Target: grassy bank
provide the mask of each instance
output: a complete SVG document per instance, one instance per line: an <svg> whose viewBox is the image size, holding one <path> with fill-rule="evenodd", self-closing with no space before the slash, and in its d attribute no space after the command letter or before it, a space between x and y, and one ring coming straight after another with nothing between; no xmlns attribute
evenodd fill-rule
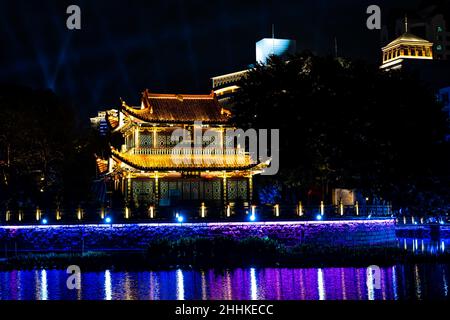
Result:
<svg viewBox="0 0 450 320"><path fill-rule="evenodd" d="M382 246L360 247L343 247L319 245L314 246L302 245L288 247L274 240L257 238L248 238L237 240L221 237L212 239L192 238L184 238L176 240L164 239L159 239L149 244L146 250L139 252L112 252L64 253L34 254L19 255L0 262L0 270L45 268L50 269L64 269L71 265L78 265L83 270L102 270L106 269L129 270L167 269L181 267L204 268L226 268L251 266L266 267L282 266L287 267L321 267L332 266L341 267L348 266L389 265L398 263L441 262L450 262L450 254L437 256L424 254L418 255L406 252L402 249Z"/></svg>

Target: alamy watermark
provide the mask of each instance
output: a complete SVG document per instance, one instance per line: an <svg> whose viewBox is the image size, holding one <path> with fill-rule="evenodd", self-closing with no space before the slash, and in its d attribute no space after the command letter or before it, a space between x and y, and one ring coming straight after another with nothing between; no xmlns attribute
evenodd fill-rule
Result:
<svg viewBox="0 0 450 320"><path fill-rule="evenodd" d="M67 269L66 271L69 276L68 277L66 283L66 285L69 290L75 290L73 289L80 290L81 288L81 270L79 266L75 265L70 265Z"/></svg>
<svg viewBox="0 0 450 320"><path fill-rule="evenodd" d="M366 25L369 30L375 30L373 29L380 30L381 28L381 10L379 6L377 5L371 5L367 8L366 13L371 15L366 19Z"/></svg>
<svg viewBox="0 0 450 320"><path fill-rule="evenodd" d="M80 30L81 28L81 10L79 6L77 5L71 5L67 7L66 12L66 13L71 15L66 19L66 27L70 30Z"/></svg>
<svg viewBox="0 0 450 320"><path fill-rule="evenodd" d="M279 129L246 129L248 130L226 128L228 129L209 128L205 130L201 121L194 122L193 130L189 130L182 128L178 128L173 131L171 137L171 142L175 144L171 151L171 159L175 165L214 167L234 167L250 166L258 164L263 164L264 170L260 173L263 175L275 175L279 169Z"/></svg>
<svg viewBox="0 0 450 320"><path fill-rule="evenodd" d="M381 270L379 266L377 265L370 265L366 270L366 284L368 288L379 289L381 289Z"/></svg>

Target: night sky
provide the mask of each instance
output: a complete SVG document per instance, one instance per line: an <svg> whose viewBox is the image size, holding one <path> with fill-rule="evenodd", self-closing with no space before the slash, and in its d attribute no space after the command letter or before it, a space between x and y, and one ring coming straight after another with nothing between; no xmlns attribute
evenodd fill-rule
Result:
<svg viewBox="0 0 450 320"><path fill-rule="evenodd" d="M239 70L255 62L255 42L264 37L271 37L271 27L273 22L276 37L296 39L298 50L308 49L320 55L331 54L334 49L334 36L338 38L339 56L360 58L376 63L380 58L380 32L366 29L366 7L372 3L381 6L383 18L394 8L416 8L417 0L361 0L255 1L251 0L203 1L147 1L139 0L117 1L80 1L0 0L0 83L10 83L30 86L34 88L50 88L71 103L83 117L92 116L98 110L118 106L120 96L131 104L138 104L141 92L145 87L154 92L181 93L209 93L211 89L210 77ZM82 14L82 29L74 31L66 29L66 8L71 4L80 5Z"/></svg>

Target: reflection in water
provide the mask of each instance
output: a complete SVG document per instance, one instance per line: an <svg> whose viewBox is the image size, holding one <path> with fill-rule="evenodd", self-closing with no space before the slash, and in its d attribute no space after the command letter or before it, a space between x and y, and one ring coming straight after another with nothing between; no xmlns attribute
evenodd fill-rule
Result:
<svg viewBox="0 0 450 320"><path fill-rule="evenodd" d="M394 296L394 300L398 300L398 296L397 292L398 288L397 287L397 281L396 266L393 266L392 269L392 284Z"/></svg>
<svg viewBox="0 0 450 320"><path fill-rule="evenodd" d="M324 300L326 299L325 294L325 287L324 283L323 272L321 268L319 268L317 272L318 282L318 286L319 300Z"/></svg>
<svg viewBox="0 0 450 320"><path fill-rule="evenodd" d="M111 278L111 274L109 270L106 270L104 274L104 288L105 294L104 299L107 300L112 300L112 289Z"/></svg>
<svg viewBox="0 0 450 320"><path fill-rule="evenodd" d="M446 247L449 247L450 239L442 239L439 241L435 241L428 239L405 238L400 238L399 241L399 246L408 251L419 254L422 253L434 254L435 255L446 252ZM420 245L418 244L420 240Z"/></svg>
<svg viewBox="0 0 450 320"><path fill-rule="evenodd" d="M381 290L374 286L374 275L363 268L305 268L301 269L281 268L255 268L218 271L210 270L200 271L176 269L171 271L145 272L115 272L108 270L101 272L83 272L83 299L123 300L128 299L161 299L176 300L195 299L212 300L225 299L248 300L252 299L283 300L295 299L316 300L367 300L428 299L448 297L449 270L450 265L401 265L381 268ZM66 286L67 275L64 270L38 270L34 271L22 271L0 272L0 300L9 299L40 300L53 299L74 300L81 298L79 290L69 290Z"/></svg>
<svg viewBox="0 0 450 320"><path fill-rule="evenodd" d="M23 300L23 286L22 271L19 270L17 273L17 280L18 298L19 300Z"/></svg>
<svg viewBox="0 0 450 320"><path fill-rule="evenodd" d="M76 290L77 296L77 300L82 300L82 287L83 289L82 283L82 279L81 274L79 278L80 284L80 289L78 289ZM66 284L67 286L67 283Z"/></svg>
<svg viewBox="0 0 450 320"><path fill-rule="evenodd" d="M380 285L379 289L381 289L382 299L385 300L387 299L386 292L386 285L381 285L381 283L385 284L385 272L381 272L380 275ZM387 276L389 279L389 273L392 271L389 269L386 270Z"/></svg>
<svg viewBox="0 0 450 320"><path fill-rule="evenodd" d="M159 300L160 298L160 291L158 279L156 277L155 272L149 272L150 285L149 292L149 299L152 300Z"/></svg>
<svg viewBox="0 0 450 320"><path fill-rule="evenodd" d="M357 286L357 292L358 294L357 298L358 300L362 300L363 298L362 299L361 283L360 278L360 274L357 270L356 273L357 284L356 288Z"/></svg>
<svg viewBox="0 0 450 320"><path fill-rule="evenodd" d="M346 292L345 279L345 275L344 268L341 268L340 272L341 274L341 278L342 294L342 298L343 300L347 300Z"/></svg>
<svg viewBox="0 0 450 320"><path fill-rule="evenodd" d="M43 268L40 272L40 299L43 300L48 300L48 292L47 275L47 271L44 269Z"/></svg>
<svg viewBox="0 0 450 320"><path fill-rule="evenodd" d="M421 300L422 297L421 293L421 283L419 273L419 269L418 265L415 265L414 272L415 285L416 291L416 298L419 300Z"/></svg>
<svg viewBox="0 0 450 320"><path fill-rule="evenodd" d="M257 300L258 297L257 292L256 274L255 268L250 268L250 272L251 290L251 300Z"/></svg>
<svg viewBox="0 0 450 320"><path fill-rule="evenodd" d="M369 300L438 299L448 298L450 269L450 265L429 264L419 265L400 265L380 268L381 290L374 286L374 275L363 268L249 268L218 271L214 270L180 270L141 272L116 272L108 270L101 272L85 272L82 276L82 290L69 290L66 285L67 275L65 270L45 270L0 272L0 300L74 300L78 299L97 300L127 299L176 300L194 299L213 300L225 299L248 300L299 300ZM433 254L439 254L449 249L449 239L437 241L410 239L400 239L399 246L413 252L427 252Z"/></svg>
<svg viewBox="0 0 450 320"><path fill-rule="evenodd" d="M447 297L448 295L448 287L446 275L444 267L442 271L443 282L443 286L444 296Z"/></svg>
<svg viewBox="0 0 450 320"><path fill-rule="evenodd" d="M300 272L300 299L304 300L306 299L305 290L305 284L304 273L304 269L301 269Z"/></svg>
<svg viewBox="0 0 450 320"><path fill-rule="evenodd" d="M177 296L177 300L184 300L184 280L183 273L181 269L178 269L176 272L176 276L177 292L176 290Z"/></svg>
<svg viewBox="0 0 450 320"><path fill-rule="evenodd" d="M202 296L202 300L206 300L207 298L207 289L205 272L202 269L201 274L201 282Z"/></svg>
<svg viewBox="0 0 450 320"><path fill-rule="evenodd" d="M368 268L367 272L366 270L367 279L366 281L368 293L368 300L374 300L375 298L374 278L373 274L373 270L372 268Z"/></svg>
<svg viewBox="0 0 450 320"><path fill-rule="evenodd" d="M130 277L127 271L125 274L125 300L135 300L134 289L135 287L132 282L133 282L130 278Z"/></svg>
<svg viewBox="0 0 450 320"><path fill-rule="evenodd" d="M281 273L278 269L275 275L275 287L277 290L277 297L276 295L277 300L280 300L281 298L281 284L280 286L281 278ZM300 278L299 280L300 284L300 288L303 294L303 278L301 272L300 273Z"/></svg>
<svg viewBox="0 0 450 320"><path fill-rule="evenodd" d="M11 292L12 298L15 299L21 299L21 290L20 277L21 271L12 271L10 277L10 281L9 285Z"/></svg>
<svg viewBox="0 0 450 320"><path fill-rule="evenodd" d="M230 272L227 270L225 273L226 285L226 287L225 294L226 292L225 299L230 300L232 299L232 278ZM206 294L206 290L205 289L205 294L203 300L207 300ZM206 285L205 283L205 287L206 289Z"/></svg>

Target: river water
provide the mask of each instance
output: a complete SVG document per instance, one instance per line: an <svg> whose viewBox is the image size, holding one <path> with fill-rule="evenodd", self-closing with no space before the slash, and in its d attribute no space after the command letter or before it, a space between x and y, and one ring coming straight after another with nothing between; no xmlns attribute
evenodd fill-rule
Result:
<svg viewBox="0 0 450 320"><path fill-rule="evenodd" d="M64 270L41 270L0 272L0 300L7 300L116 300L134 299L145 300L188 300L192 299L205 300L233 299L242 300L362 300L449 299L450 265L438 264L420 264L418 265L396 265L380 268L380 277L375 279L375 275L364 268L345 267L341 268L245 268L225 270L184 270L129 272L117 272L110 270L99 272L84 272L81 276L81 290L68 290L66 283L68 275ZM418 239L400 239L398 244L413 252L425 251L438 255L450 247L447 241L434 242Z"/></svg>

